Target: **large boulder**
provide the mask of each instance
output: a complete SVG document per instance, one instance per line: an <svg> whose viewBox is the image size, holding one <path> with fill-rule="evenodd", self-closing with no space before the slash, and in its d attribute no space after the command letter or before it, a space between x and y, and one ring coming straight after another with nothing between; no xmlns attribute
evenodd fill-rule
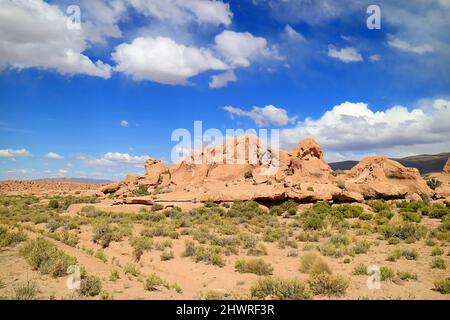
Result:
<svg viewBox="0 0 450 320"><path fill-rule="evenodd" d="M287 172L286 181L291 182L327 182L331 180L331 173L332 171L328 164L325 162L323 152L319 144L314 140L310 138L303 139L291 153L291 158L288 167L282 169Z"/></svg>
<svg viewBox="0 0 450 320"><path fill-rule="evenodd" d="M156 159L148 159L145 164L145 184L152 185L156 185L160 182L160 178L163 173L167 173L169 168L161 161Z"/></svg>
<svg viewBox="0 0 450 320"><path fill-rule="evenodd" d="M371 156L363 159L347 173L345 185L346 190L362 194L366 198L381 198L385 199L404 198L409 194L419 194L424 193L430 195L431 191L427 185L426 181L421 177L418 170L414 168L408 168L393 160L380 156Z"/></svg>

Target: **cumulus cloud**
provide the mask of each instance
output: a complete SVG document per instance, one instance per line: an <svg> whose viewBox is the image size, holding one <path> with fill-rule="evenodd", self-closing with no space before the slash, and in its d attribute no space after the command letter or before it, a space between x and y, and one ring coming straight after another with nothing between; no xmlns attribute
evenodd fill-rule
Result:
<svg viewBox="0 0 450 320"><path fill-rule="evenodd" d="M375 55L371 55L369 58L370 61L373 62L377 62L381 60L381 55L379 54L373 54Z"/></svg>
<svg viewBox="0 0 450 320"><path fill-rule="evenodd" d="M272 105L270 105L263 107L253 107L251 111L246 111L242 109L230 106L227 106L222 109L228 111L231 115L247 117L251 119L259 126L275 125L276 126L283 126L296 120L296 118L289 118L288 114L286 110L281 108L278 108Z"/></svg>
<svg viewBox="0 0 450 320"><path fill-rule="evenodd" d="M335 46L331 45L329 45L328 50L328 56L332 57L333 58L341 60L341 61L346 63L357 62L362 62L363 60L362 56L356 49L352 47L348 47L337 50Z"/></svg>
<svg viewBox="0 0 450 320"><path fill-rule="evenodd" d="M86 35L83 28L77 29L67 29L67 17L57 6L48 4L41 0L20 1L6 0L1 2L0 19L0 68L10 67L20 69L36 67L55 70L64 75L83 74L105 78L109 78L111 74L111 67L101 61L94 62L88 57L82 53L87 49Z"/></svg>
<svg viewBox="0 0 450 320"><path fill-rule="evenodd" d="M145 15L153 17L162 20L169 21L173 23L182 24L189 22L206 23L216 25L220 25L222 24L226 26L230 25L233 15L228 4L222 1L212 0L154 0L150 1L144 0L127 0L131 5Z"/></svg>
<svg viewBox="0 0 450 320"><path fill-rule="evenodd" d="M58 160L61 160L65 158L63 156L53 152L49 152L46 156L46 158Z"/></svg>
<svg viewBox="0 0 450 320"><path fill-rule="evenodd" d="M212 52L208 49L182 45L177 43L172 38L163 37L149 38L139 37L129 44L124 43L116 47L115 51L112 55L112 58L117 64L114 69L127 75L131 76L135 80L148 80L166 84L186 84L189 78L208 70L225 70L229 67L223 62L214 56Z"/></svg>
<svg viewBox="0 0 450 320"><path fill-rule="evenodd" d="M403 106L394 106L383 111L374 111L365 103L356 103L346 102L336 106L326 112L318 119L307 118L299 123L293 128L283 129L280 134L284 146L294 146L300 139L310 136L316 138L325 149L338 152L345 151L352 151L389 150L393 148L412 147L417 155L424 146L439 145L441 149L450 149L450 142L448 138L450 134L450 100L437 99L435 100L424 100L419 103L411 110Z"/></svg>
<svg viewBox="0 0 450 320"><path fill-rule="evenodd" d="M129 122L126 120L121 120L120 123L121 126L124 127L128 127L129 126Z"/></svg>
<svg viewBox="0 0 450 320"><path fill-rule="evenodd" d="M19 149L15 150L11 149L0 149L0 157L3 158L9 158L26 157L31 156L31 155L28 150L24 149Z"/></svg>
<svg viewBox="0 0 450 320"><path fill-rule="evenodd" d="M402 40L391 35L389 37L387 42L389 46L402 51L422 55L424 54L433 52L434 50L431 46L427 44L419 45L413 45L407 41L403 40Z"/></svg>
<svg viewBox="0 0 450 320"><path fill-rule="evenodd" d="M209 83L209 87L214 89L219 88L225 87L227 86L229 82L234 82L238 80L233 70L229 70L225 72L217 75L213 75L211 78L211 82Z"/></svg>
<svg viewBox="0 0 450 320"><path fill-rule="evenodd" d="M135 156L126 153L112 152L108 152L98 158L80 157L78 158L86 164L95 166L106 167L117 167L121 166L126 167L130 167L143 168L145 161L151 157L147 155Z"/></svg>
<svg viewBox="0 0 450 320"><path fill-rule="evenodd" d="M261 57L277 57L277 53L268 48L266 39L262 37L256 37L247 32L237 32L226 30L215 37L215 48L219 53L228 63L234 67L247 67L251 65L251 60Z"/></svg>

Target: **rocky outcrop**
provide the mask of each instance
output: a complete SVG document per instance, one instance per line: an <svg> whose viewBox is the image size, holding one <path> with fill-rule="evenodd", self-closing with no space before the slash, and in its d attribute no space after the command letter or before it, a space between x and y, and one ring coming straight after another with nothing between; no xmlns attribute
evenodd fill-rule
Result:
<svg viewBox="0 0 450 320"><path fill-rule="evenodd" d="M161 176L162 174L170 172L169 171L169 169L162 161L154 159L148 159L145 164L145 179L144 183L148 185L156 185L160 182Z"/></svg>
<svg viewBox="0 0 450 320"><path fill-rule="evenodd" d="M450 158L449 158L446 163L443 169L443 172L449 174L450 174Z"/></svg>
<svg viewBox="0 0 450 320"><path fill-rule="evenodd" d="M409 194L420 193L432 194L424 179L420 175L417 169L413 168L407 168L395 161L379 156L365 158L361 161L347 173L345 184L345 189L349 191L360 193L366 198L380 198L384 199L399 198L404 198Z"/></svg>

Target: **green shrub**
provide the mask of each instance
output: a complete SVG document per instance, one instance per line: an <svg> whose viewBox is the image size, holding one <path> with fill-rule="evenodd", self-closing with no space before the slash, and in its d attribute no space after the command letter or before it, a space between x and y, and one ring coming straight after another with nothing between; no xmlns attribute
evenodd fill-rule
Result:
<svg viewBox="0 0 450 320"><path fill-rule="evenodd" d="M395 237L390 237L390 238L386 240L388 240L388 244L391 245L395 245L399 244L401 240L399 238Z"/></svg>
<svg viewBox="0 0 450 320"><path fill-rule="evenodd" d="M43 238L36 238L25 243L21 249L20 252L31 266L34 270L38 270L43 274L47 274L53 277L59 277L65 275L68 267L76 264L76 258L69 256L60 250L53 244L49 241Z"/></svg>
<svg viewBox="0 0 450 320"><path fill-rule="evenodd" d="M401 239L399 240L412 239L416 241L419 240L426 235L426 229L422 226L413 223L407 222L405 223L390 224L381 227L381 232L383 236L387 239L394 237Z"/></svg>
<svg viewBox="0 0 450 320"><path fill-rule="evenodd" d="M444 259L440 258L434 258L431 263L431 267L437 269L446 269L446 265Z"/></svg>
<svg viewBox="0 0 450 320"><path fill-rule="evenodd" d="M382 266L380 269L380 280L383 281L390 280L394 278L395 277L395 273L394 270L388 267Z"/></svg>
<svg viewBox="0 0 450 320"><path fill-rule="evenodd" d="M113 282L116 282L119 278L120 280L120 275L118 270L114 269L112 269L110 275L109 280Z"/></svg>
<svg viewBox="0 0 450 320"><path fill-rule="evenodd" d="M252 273L258 275L271 275L273 271L273 267L268 263L267 263L262 259L241 259L236 261L235 265L235 269L237 272L244 273Z"/></svg>
<svg viewBox="0 0 450 320"><path fill-rule="evenodd" d="M368 205L376 212L380 212L384 210L390 210L391 209L388 203L384 200L370 200L372 201L368 201Z"/></svg>
<svg viewBox="0 0 450 320"><path fill-rule="evenodd" d="M168 289L170 288L170 287L167 282L160 277L154 273L151 273L146 279L144 285L145 290L151 291L155 291L158 290L158 287L164 287Z"/></svg>
<svg viewBox="0 0 450 320"><path fill-rule="evenodd" d="M445 206L441 204L434 204L433 206L429 208L428 215L430 218L434 218L439 219L445 216L450 213L450 210Z"/></svg>
<svg viewBox="0 0 450 320"><path fill-rule="evenodd" d="M371 245L370 244L367 240L358 240L351 249L354 254L362 254L367 253L370 248Z"/></svg>
<svg viewBox="0 0 450 320"><path fill-rule="evenodd" d="M250 256L263 256L268 254L266 246L264 244L260 243L261 244L257 244L257 245L255 248L251 248L247 251L247 255Z"/></svg>
<svg viewBox="0 0 450 320"><path fill-rule="evenodd" d="M417 274L407 271L397 271L397 276L402 280L415 280L415 282L418 278Z"/></svg>
<svg viewBox="0 0 450 320"><path fill-rule="evenodd" d="M17 232L12 232L7 229L8 228L0 227L0 248L12 246L24 241L27 240L27 234L20 230Z"/></svg>
<svg viewBox="0 0 450 320"><path fill-rule="evenodd" d="M344 295L349 285L349 281L343 277L339 275L333 275L325 273L321 273L319 274L314 274L309 277L308 283L310 287L313 294L318 295L337 296Z"/></svg>
<svg viewBox="0 0 450 320"><path fill-rule="evenodd" d="M114 295L111 293L106 291L102 291L101 293L100 291L100 299L103 300L114 300Z"/></svg>
<svg viewBox="0 0 450 320"><path fill-rule="evenodd" d="M434 282L435 290L443 294L450 294L450 277L448 277L448 278L440 280Z"/></svg>
<svg viewBox="0 0 450 320"><path fill-rule="evenodd" d="M308 252L304 254L303 254L300 259L300 271L304 273L314 274L317 273L327 273L332 274L331 269L325 261L315 252Z"/></svg>
<svg viewBox="0 0 450 320"><path fill-rule="evenodd" d="M367 275L367 266L363 265L364 264L359 264L359 265L355 267L352 273L354 275Z"/></svg>
<svg viewBox="0 0 450 320"><path fill-rule="evenodd" d="M251 297L261 300L265 299L268 297L273 299L286 300L307 300L311 299L311 295L304 283L296 279L286 279L275 277L261 277L250 289L250 293Z"/></svg>
<svg viewBox="0 0 450 320"><path fill-rule="evenodd" d="M439 256L444 254L444 250L438 247L435 247L432 249L431 256Z"/></svg>
<svg viewBox="0 0 450 320"><path fill-rule="evenodd" d="M359 217L360 220L366 220L364 221L372 220L373 218L373 214L372 214L368 212L364 212L360 214Z"/></svg>
<svg viewBox="0 0 450 320"><path fill-rule="evenodd" d="M430 188L430 189L434 190L441 186L442 184L442 182L434 178L430 178L432 179L427 180L427 184Z"/></svg>
<svg viewBox="0 0 450 320"><path fill-rule="evenodd" d="M133 195L138 196L146 196L151 194L148 191L148 186L143 185L139 185L138 188L133 191Z"/></svg>
<svg viewBox="0 0 450 320"><path fill-rule="evenodd" d="M135 264L129 263L127 263L124 268L124 270L125 274L129 274L133 276L138 277L141 273L139 266Z"/></svg>
<svg viewBox="0 0 450 320"><path fill-rule="evenodd" d="M48 207L52 209L57 209L59 208L59 204L58 200L54 199L51 199L48 204Z"/></svg>
<svg viewBox="0 0 450 320"><path fill-rule="evenodd" d="M362 207L354 205L353 205L346 204L342 205L335 207L336 212L340 213L342 214L344 218L356 218L360 216L364 211Z"/></svg>
<svg viewBox="0 0 450 320"><path fill-rule="evenodd" d="M112 240L113 236L113 234L112 230L108 227L97 227L94 232L93 239L92 239L94 243L99 243L102 247L103 248L107 248Z"/></svg>
<svg viewBox="0 0 450 320"><path fill-rule="evenodd" d="M81 296L92 297L97 296L101 291L102 286L100 278L96 276L88 275L89 276L82 277L81 280L80 286L79 293Z"/></svg>
<svg viewBox="0 0 450 320"><path fill-rule="evenodd" d="M160 255L161 260L164 261L170 260L174 258L174 254L173 251L165 251L167 250L163 251Z"/></svg>
<svg viewBox="0 0 450 320"><path fill-rule="evenodd" d="M222 248L217 246L204 247L202 246L197 246L191 241L185 241L185 249L181 256L186 257L190 257L196 262L204 261L203 262L221 267L225 266L226 263L221 254L222 252Z"/></svg>
<svg viewBox="0 0 450 320"><path fill-rule="evenodd" d="M392 261L393 262L397 260L402 257L403 257L408 260L417 260L419 255L417 251L413 249L397 249L390 252L387 258L388 261Z"/></svg>
<svg viewBox="0 0 450 320"><path fill-rule="evenodd" d="M405 221L407 221L411 222L420 223L422 219L422 215L421 213L409 212L402 212L402 216Z"/></svg>
<svg viewBox="0 0 450 320"><path fill-rule="evenodd" d="M204 294L201 294L201 299L204 300L223 300L225 299L225 295L222 293L221 292L212 290L213 291L209 291Z"/></svg>
<svg viewBox="0 0 450 320"><path fill-rule="evenodd" d="M152 205L151 210L152 211L154 212L159 211L165 208L164 207L164 206L160 204L156 203Z"/></svg>
<svg viewBox="0 0 450 320"><path fill-rule="evenodd" d="M32 300L36 299L36 296L39 291L37 285L34 281L28 280L26 282L22 283L19 284L14 287L14 290L15 294L14 299L19 300Z"/></svg>

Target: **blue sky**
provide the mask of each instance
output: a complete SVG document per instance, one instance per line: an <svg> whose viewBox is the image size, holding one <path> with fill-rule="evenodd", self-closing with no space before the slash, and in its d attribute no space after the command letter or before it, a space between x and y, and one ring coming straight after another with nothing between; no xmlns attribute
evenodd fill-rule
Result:
<svg viewBox="0 0 450 320"><path fill-rule="evenodd" d="M85 177L118 179L129 173L142 173L145 158L150 156L170 162L171 149L176 145L169 137L176 128L193 129L194 120L202 120L204 128L280 128L282 147L290 148L303 137L312 136L324 146L327 160L359 159L367 155L380 154L397 157L421 153L450 152L450 34L450 1L377 1L381 12L381 30L369 30L366 25L368 1L246 0L242 1L180 0L51 1L35 0L29 2L7 0L0 3L0 179L22 179L52 177ZM67 28L67 6L77 4L81 13L81 29Z"/></svg>

